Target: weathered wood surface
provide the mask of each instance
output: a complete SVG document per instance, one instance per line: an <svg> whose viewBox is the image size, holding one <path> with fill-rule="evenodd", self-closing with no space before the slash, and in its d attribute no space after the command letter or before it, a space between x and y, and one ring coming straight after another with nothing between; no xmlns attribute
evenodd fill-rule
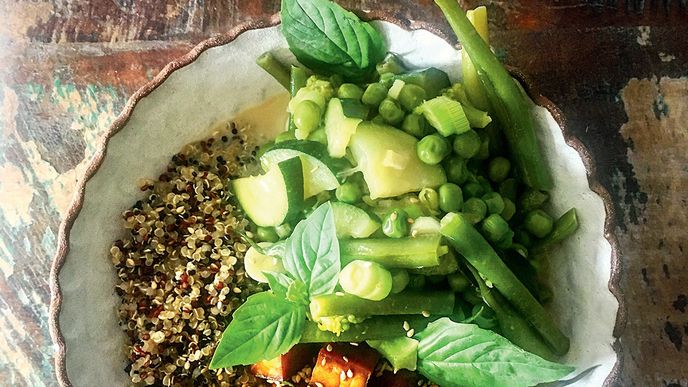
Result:
<svg viewBox="0 0 688 387"><path fill-rule="evenodd" d="M506 59L533 79L537 88L562 108L572 130L592 152L602 182L612 194L617 212L617 233L622 251L621 287L626 299L629 317L620 341L625 361L620 385L657 386L688 386L688 251L688 210L688 13L685 0L663 1L564 0L558 1L506 0L488 1L493 44ZM58 226L80 175L105 129L131 94L171 60L182 55L201 40L226 31L241 22L262 18L278 11L278 0L230 0L146 1L102 0L49 2L0 0L0 243L0 385L54 386L52 347L47 327L49 292L47 281ZM430 22L449 32L431 0L345 0L342 5L362 10L383 9L401 17Z"/></svg>

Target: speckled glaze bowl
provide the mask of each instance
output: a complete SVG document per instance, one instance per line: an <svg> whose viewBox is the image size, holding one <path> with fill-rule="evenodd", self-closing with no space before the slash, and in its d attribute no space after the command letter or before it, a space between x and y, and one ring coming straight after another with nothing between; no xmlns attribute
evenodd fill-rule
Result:
<svg viewBox="0 0 688 387"><path fill-rule="evenodd" d="M200 139L218 122L227 121L240 111L278 93L284 93L283 89L254 63L256 57L267 50L274 50L285 59L290 57L275 16L263 22L239 26L223 36L205 41L185 56L172 63L133 96L109 131L80 183L76 197L60 230L58 251L51 273L52 302L50 312L50 329L56 348L56 371L59 384L81 386L110 386L129 385L124 348L125 336L118 325L117 310L119 299L114 290L116 274L108 253L111 243L121 235L120 213L142 196L136 185L140 179L159 176L170 158L185 144ZM553 304L547 306L571 339L571 350L563 360L582 370L597 366L575 382L575 386L597 386L615 382L620 359L615 351L615 324L624 318L616 298L615 276L618 258L611 227L612 211L609 196L597 182L588 154L581 144L567 132L561 113L552 103L530 88L526 79L514 72L534 101L531 107L548 161L552 166L556 184L551 205L552 212L559 215L572 206L579 210L581 229L552 255ZM452 75L459 75L460 57L457 49L428 27L379 15L367 15L383 33L392 51L402 56L405 62L415 67L437 66Z"/></svg>

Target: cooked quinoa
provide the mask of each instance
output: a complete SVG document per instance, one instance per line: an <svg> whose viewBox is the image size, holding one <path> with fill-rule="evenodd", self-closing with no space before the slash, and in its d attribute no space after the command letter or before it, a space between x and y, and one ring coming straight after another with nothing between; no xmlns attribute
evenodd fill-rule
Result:
<svg viewBox="0 0 688 387"><path fill-rule="evenodd" d="M249 223L231 202L227 188L230 180L244 174L254 164L256 149L243 131L230 123L206 140L187 145L173 157L166 170L156 181L143 181L140 188L149 195L122 214L127 236L113 244L110 253L118 274L116 289L122 300L119 310L120 324L128 336L127 351L129 358L128 370L133 385L187 386L192 385L235 386L257 386L266 384L252 376L245 367L209 371L208 365L231 314L249 295L265 289L247 277L243 265L243 258L248 246L241 240L240 233L250 234Z"/></svg>

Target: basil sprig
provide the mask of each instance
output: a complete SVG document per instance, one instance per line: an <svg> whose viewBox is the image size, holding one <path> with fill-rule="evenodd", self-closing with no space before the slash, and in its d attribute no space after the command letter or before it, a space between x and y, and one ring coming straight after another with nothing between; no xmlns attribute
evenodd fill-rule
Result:
<svg viewBox="0 0 688 387"><path fill-rule="evenodd" d="M413 337L419 341L417 370L422 374L434 382L444 387L452 387L456 386L469 387L494 386L522 387L558 380L572 372L574 367L545 360L516 346L503 337L491 331L479 328L477 325L456 323L447 318L441 318L431 323L422 331Z"/></svg>
<svg viewBox="0 0 688 387"><path fill-rule="evenodd" d="M292 52L301 63L314 70L321 72L339 74L350 80L362 80L374 70L377 63L384 59L386 52L386 45L381 35L370 24L363 22L355 15L329 0L281 0L281 10L282 32L286 39Z"/></svg>
<svg viewBox="0 0 688 387"><path fill-rule="evenodd" d="M310 296L334 292L341 266L339 248L331 206L329 202L320 206L306 219L297 224L291 236L287 239L283 262L288 274L269 272L265 273L272 291L258 293L252 296L232 314L232 320L224 332L210 364L211 369L251 364L261 360L272 359L286 352L299 341L306 321L308 303Z"/></svg>

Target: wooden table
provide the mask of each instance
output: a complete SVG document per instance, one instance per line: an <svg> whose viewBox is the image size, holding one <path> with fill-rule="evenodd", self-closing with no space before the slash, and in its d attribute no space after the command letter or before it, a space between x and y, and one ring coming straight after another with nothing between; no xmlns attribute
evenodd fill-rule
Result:
<svg viewBox="0 0 688 387"><path fill-rule="evenodd" d="M620 283L627 308L627 322L619 339L624 359L620 385L657 386L688 386L688 211L688 20L686 0L662 1L566 0L550 1L489 1L492 42L508 63L518 67L534 80L535 86L562 109L572 130L592 152L602 184L611 192L616 207L616 230L622 254ZM259 19L278 11L278 0L235 0L147 1L101 0L49 2L44 0L20 1L0 0L0 220L0 385L54 386L52 346L47 327L49 292L47 280L59 222L65 212L78 179L105 130L131 94L171 60L177 58L205 38L222 33L241 22ZM384 9L400 17L433 23L450 33L431 0L345 0L342 5L363 10Z"/></svg>

